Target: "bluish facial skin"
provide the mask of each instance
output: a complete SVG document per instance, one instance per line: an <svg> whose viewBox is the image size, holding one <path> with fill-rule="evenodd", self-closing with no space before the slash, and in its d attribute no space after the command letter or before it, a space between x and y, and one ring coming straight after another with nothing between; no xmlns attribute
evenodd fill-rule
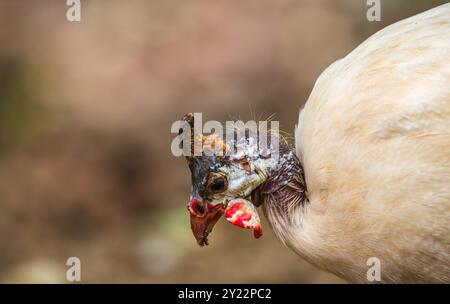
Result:
<svg viewBox="0 0 450 304"><path fill-rule="evenodd" d="M199 209L208 210L208 205L213 206L221 204L225 207L230 200L238 198L248 198L254 190L267 180L270 170L278 164L276 159L268 157L262 157L254 146L257 141L245 141L245 144L241 144L234 155L227 156L200 156L193 158L189 165L191 172L192 186L191 201L196 199Z"/></svg>

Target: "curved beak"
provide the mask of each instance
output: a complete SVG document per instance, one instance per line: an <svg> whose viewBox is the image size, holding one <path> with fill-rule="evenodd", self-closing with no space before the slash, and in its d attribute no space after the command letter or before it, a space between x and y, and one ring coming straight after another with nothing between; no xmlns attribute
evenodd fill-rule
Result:
<svg viewBox="0 0 450 304"><path fill-rule="evenodd" d="M187 208L190 214L191 229L197 242L200 246L208 245L208 241L207 237L216 223L223 214L224 212L224 208L222 204L213 205L209 203L205 203L201 200L197 198L192 198L188 204Z"/></svg>

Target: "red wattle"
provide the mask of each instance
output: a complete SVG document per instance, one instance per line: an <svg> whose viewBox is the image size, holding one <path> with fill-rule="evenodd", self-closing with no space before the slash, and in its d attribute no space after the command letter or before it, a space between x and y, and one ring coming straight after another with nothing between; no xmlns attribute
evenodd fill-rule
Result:
<svg viewBox="0 0 450 304"><path fill-rule="evenodd" d="M253 216L258 216L252 213L253 210L248 208L244 202L241 203L239 202L234 203L225 210L225 215L228 220L233 224L237 226L242 228L253 229L255 238L262 236L262 231L261 226L254 227L251 225L249 225L249 221L251 220Z"/></svg>

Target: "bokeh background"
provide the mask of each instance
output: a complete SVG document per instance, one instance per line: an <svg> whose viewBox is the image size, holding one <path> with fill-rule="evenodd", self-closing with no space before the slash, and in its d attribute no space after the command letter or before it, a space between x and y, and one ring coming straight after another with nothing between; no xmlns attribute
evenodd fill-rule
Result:
<svg viewBox="0 0 450 304"><path fill-rule="evenodd" d="M136 0L81 0L81 22L66 21L66 0L0 0L0 282L65 283L66 258L73 256L81 258L82 282L100 283L339 283L344 281L316 269L279 244L264 221L265 236L256 241L249 231L243 231L222 221L216 226L207 248L199 248L191 234L186 206L190 189L190 176L184 160L171 155L170 145L175 135L170 132L170 124L188 112L202 112L205 120L247 119L265 117L275 113L283 131L292 132L302 106L319 74L332 62L343 56L376 31L391 23L447 1L381 0L381 22L367 22L365 0L198 1Z"/></svg>

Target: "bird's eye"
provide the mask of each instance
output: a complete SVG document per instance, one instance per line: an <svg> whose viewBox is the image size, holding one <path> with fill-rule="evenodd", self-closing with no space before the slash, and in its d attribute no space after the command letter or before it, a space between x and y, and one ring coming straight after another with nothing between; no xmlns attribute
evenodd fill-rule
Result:
<svg viewBox="0 0 450 304"><path fill-rule="evenodd" d="M219 177L214 177L212 178L210 183L209 186L210 191L215 193L220 192L225 190L226 186L226 179L222 176L217 176Z"/></svg>

